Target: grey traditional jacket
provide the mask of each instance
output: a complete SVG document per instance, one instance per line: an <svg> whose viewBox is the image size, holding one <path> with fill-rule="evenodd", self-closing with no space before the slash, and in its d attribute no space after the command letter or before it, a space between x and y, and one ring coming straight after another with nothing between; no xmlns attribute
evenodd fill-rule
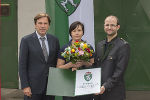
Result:
<svg viewBox="0 0 150 100"><path fill-rule="evenodd" d="M124 74L128 64L130 52L130 47L128 43L124 40L118 37L115 37L111 42L107 43L106 40L106 39L98 43L96 47L96 51L95 62L96 66L100 66L102 69L102 75L101 82L102 80L102 85L104 85L105 89L106 89L103 95L100 95L101 100L124 100L125 96L125 91Z"/></svg>

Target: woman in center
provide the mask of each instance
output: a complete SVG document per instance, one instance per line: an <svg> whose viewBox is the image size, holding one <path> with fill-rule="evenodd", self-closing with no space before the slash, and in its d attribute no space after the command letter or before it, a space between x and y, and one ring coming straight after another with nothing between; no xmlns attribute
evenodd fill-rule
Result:
<svg viewBox="0 0 150 100"><path fill-rule="evenodd" d="M69 32L70 35L72 39L70 40L68 44L64 45L61 49L58 56L57 67L58 68L67 69L71 69L73 71L78 69L79 68L87 68L91 66L94 62L94 60L93 53L88 62L86 61L77 61L74 65L72 62L66 61L66 59L60 54L65 51L65 47L66 49L67 47L72 45L77 41L81 42L82 40L83 42L82 37L84 34L84 26L81 22L77 21L75 22L74 22L70 25ZM84 96L69 97L64 96L63 99L64 100L92 100L92 95L82 95ZM93 50L93 48L91 47L89 48Z"/></svg>

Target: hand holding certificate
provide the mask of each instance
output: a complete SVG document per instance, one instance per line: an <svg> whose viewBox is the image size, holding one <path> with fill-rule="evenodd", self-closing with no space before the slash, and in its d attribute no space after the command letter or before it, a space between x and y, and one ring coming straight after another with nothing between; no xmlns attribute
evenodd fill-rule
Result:
<svg viewBox="0 0 150 100"><path fill-rule="evenodd" d="M98 93L100 92L101 80L101 70L100 68L96 68L90 69L79 70L72 72L71 70L65 69L54 68L50 67L49 72L48 84L47 89L47 93L48 95L65 96L73 96L84 95Z"/></svg>

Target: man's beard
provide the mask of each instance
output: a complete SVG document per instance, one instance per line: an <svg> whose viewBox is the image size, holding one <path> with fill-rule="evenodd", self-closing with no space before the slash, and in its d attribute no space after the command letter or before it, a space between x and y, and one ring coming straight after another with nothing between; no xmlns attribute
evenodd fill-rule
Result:
<svg viewBox="0 0 150 100"><path fill-rule="evenodd" d="M107 36L111 36L111 37L117 34L117 32L115 31L110 34L107 33Z"/></svg>

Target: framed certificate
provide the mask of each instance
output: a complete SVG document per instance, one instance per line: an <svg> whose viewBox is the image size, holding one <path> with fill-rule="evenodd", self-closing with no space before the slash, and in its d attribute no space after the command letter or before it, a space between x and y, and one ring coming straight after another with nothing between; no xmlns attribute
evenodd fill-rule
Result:
<svg viewBox="0 0 150 100"><path fill-rule="evenodd" d="M75 89L75 95L82 95L89 94L98 93L100 92L101 80L100 82L101 78L101 73L100 75L101 71L100 68L94 68L92 69L77 70L76 72L76 76Z"/></svg>
<svg viewBox="0 0 150 100"><path fill-rule="evenodd" d="M48 82L47 89L47 95L65 96L75 96L91 94L98 93L100 92L101 80L101 68L84 69L75 71L71 71L70 69L62 69L50 67L49 72Z"/></svg>

